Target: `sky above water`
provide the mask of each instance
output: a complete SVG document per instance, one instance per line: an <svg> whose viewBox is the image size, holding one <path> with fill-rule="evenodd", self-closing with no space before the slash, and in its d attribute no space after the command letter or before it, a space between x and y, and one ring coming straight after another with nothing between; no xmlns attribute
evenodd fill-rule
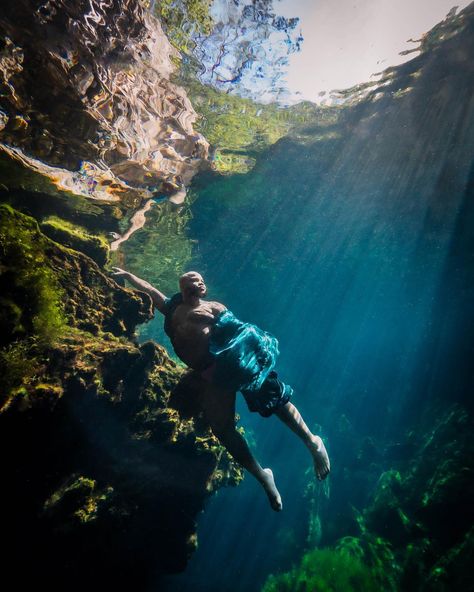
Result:
<svg viewBox="0 0 474 592"><path fill-rule="evenodd" d="M301 51L290 56L290 64L287 79L290 92L300 98L320 102L324 97L319 96L321 92L348 88L356 84L374 79L373 74L413 58L416 53L400 57L399 51L416 48L417 44L407 42L409 38L416 39L444 19L449 10L455 6L462 10L471 1L439 0L351 0L281 0L275 3L276 13L289 17L298 16L304 40Z"/></svg>

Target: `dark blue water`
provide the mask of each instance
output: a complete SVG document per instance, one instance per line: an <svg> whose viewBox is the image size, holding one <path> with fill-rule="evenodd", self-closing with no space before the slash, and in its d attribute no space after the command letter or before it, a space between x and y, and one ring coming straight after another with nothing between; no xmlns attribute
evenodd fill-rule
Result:
<svg viewBox="0 0 474 592"><path fill-rule="evenodd" d="M473 322L472 301L474 282L473 200L474 106L472 99L473 71L465 61L472 50L467 35L400 67L381 97L347 109L332 128L307 130L304 143L295 136L284 139L261 156L251 173L224 177L202 176L196 183L188 236L199 241L189 268L201 271L210 288L208 298L224 302L240 319L255 323L279 337L281 353L277 367L281 378L295 387L294 401L311 430L325 436L334 468L326 485L315 484L309 457L301 442L275 417L265 419L249 412L239 394L237 408L261 465L272 467L283 499L284 512L275 515L258 485L249 474L239 488L219 491L199 521L199 547L185 574L169 578L164 586L167 591L258 591L269 573L289 569L312 544L330 545L340 537L356 533L353 506L361 510L368 504L383 470L408 468L416 448L427 434L426 415L458 403L469 404L472 385ZM310 532L314 538L315 513L319 514L321 532L309 543Z"/></svg>

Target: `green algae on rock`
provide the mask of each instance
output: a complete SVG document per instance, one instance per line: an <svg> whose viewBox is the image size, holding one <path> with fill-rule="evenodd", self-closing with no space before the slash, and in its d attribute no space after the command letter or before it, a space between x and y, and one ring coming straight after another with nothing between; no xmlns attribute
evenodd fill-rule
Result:
<svg viewBox="0 0 474 592"><path fill-rule="evenodd" d="M52 216L43 220L41 224L41 229L44 234L56 241L75 250L80 251L95 260L100 266L104 266L109 261L109 245L105 236L91 235L85 228L62 219L56 216Z"/></svg>
<svg viewBox="0 0 474 592"><path fill-rule="evenodd" d="M0 439L3 450L11 450L3 464L3 477L9 481L0 496L2 506L10 508L3 527L10 544L4 560L19 586L29 584L28 573L19 571L20 562L28 561L36 582L47 582L51 589L82 589L93 579L96 583L121 585L127 580L140 587L161 573L181 571L197 545L196 517L209 497L221 486L237 485L243 477L242 469L234 462L211 431L200 406L201 380L172 361L163 347L150 341L138 346L135 340L135 326L151 317L151 301L147 294L120 287L90 258L45 236L34 219L4 205L0 206L0 269L5 305L1 309L15 313L8 323L8 315L2 317L1 369L6 371L1 384Z"/></svg>
<svg viewBox="0 0 474 592"><path fill-rule="evenodd" d="M151 319L151 302L145 294L120 288L113 279L105 275L95 263L80 253L60 245L42 234L36 221L6 205L1 205L0 210L1 237L3 247L2 258L2 297L8 299L24 310L24 317L17 326L2 333L7 342L11 333L40 336L47 340L58 334L66 321L72 326L95 333L111 331L118 335L133 336L136 324Z"/></svg>
<svg viewBox="0 0 474 592"><path fill-rule="evenodd" d="M47 555L38 551L28 562L38 566L52 553L60 565L71 553L78 556L67 569L57 571L58 582L69 578L76 562L83 572L81 577L108 578L118 560L121 564L121 573L133 574L140 568L138 582L154 571L181 571L192 551L189 541L195 540L195 515L203 509L205 500L220 486L237 484L242 478L241 472L219 445L203 418L198 415L182 419L178 408L170 406L169 399L182 374L167 357L164 349L149 342L140 347L115 338L103 339L85 333L69 336L48 350L44 363L43 377L58 381L64 391L60 399L44 401L44 385L28 384L27 402L24 396L15 398L0 417L2 440L13 434L19 443L5 470L10 480L9 491L2 494L2 501L9 506L15 521L5 529L14 536L15 528L27 528L32 546L43 544ZM34 474L42 474L26 495L23 491L21 508L14 500ZM132 557L127 552L130 545L141 550ZM21 540L9 549L19 554ZM87 542L87 565L82 565L86 558L82 549ZM21 466L21 473L14 477L14 466Z"/></svg>
<svg viewBox="0 0 474 592"><path fill-rule="evenodd" d="M49 259L36 222L32 219L3 204L0 208L0 243L2 263L2 270L0 283L2 296L1 335L2 345L8 343L11 339L33 334L42 340L49 341L58 335L65 326L64 293L56 275L49 264Z"/></svg>

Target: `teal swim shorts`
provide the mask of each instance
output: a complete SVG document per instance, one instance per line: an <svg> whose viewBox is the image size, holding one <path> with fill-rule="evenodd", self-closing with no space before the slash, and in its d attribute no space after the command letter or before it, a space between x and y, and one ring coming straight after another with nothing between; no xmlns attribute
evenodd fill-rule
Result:
<svg viewBox="0 0 474 592"><path fill-rule="evenodd" d="M293 393L292 387L282 382L273 368L279 353L277 339L271 334L250 323L245 323L236 318L231 311L225 310L218 315L211 330L209 351L214 355L214 362L201 373L203 378L223 387L241 392L244 397L250 411L257 412L264 417L268 417L289 401Z"/></svg>
<svg viewBox="0 0 474 592"><path fill-rule="evenodd" d="M210 333L209 350L214 359L213 363L201 371L201 376L206 380L227 389L242 393L250 411L257 412L264 417L269 417L274 411L283 406L289 401L293 393L292 387L280 381L274 368L279 352L277 339L270 333L262 330L254 324L243 322L236 318L232 312L226 309L217 315ZM166 298L164 305L165 323L165 332L171 337L171 317L175 309L182 301L182 294L178 293L170 298Z"/></svg>

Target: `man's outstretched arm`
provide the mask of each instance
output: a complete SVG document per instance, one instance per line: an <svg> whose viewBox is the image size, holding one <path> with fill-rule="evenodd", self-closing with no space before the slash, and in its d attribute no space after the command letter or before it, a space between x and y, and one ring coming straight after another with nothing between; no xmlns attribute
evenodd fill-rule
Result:
<svg viewBox="0 0 474 592"><path fill-rule="evenodd" d="M138 289L148 294L151 298L155 307L164 314L164 304L166 297L165 295L149 283L129 272L118 267L112 267L114 277L122 277L127 280Z"/></svg>

